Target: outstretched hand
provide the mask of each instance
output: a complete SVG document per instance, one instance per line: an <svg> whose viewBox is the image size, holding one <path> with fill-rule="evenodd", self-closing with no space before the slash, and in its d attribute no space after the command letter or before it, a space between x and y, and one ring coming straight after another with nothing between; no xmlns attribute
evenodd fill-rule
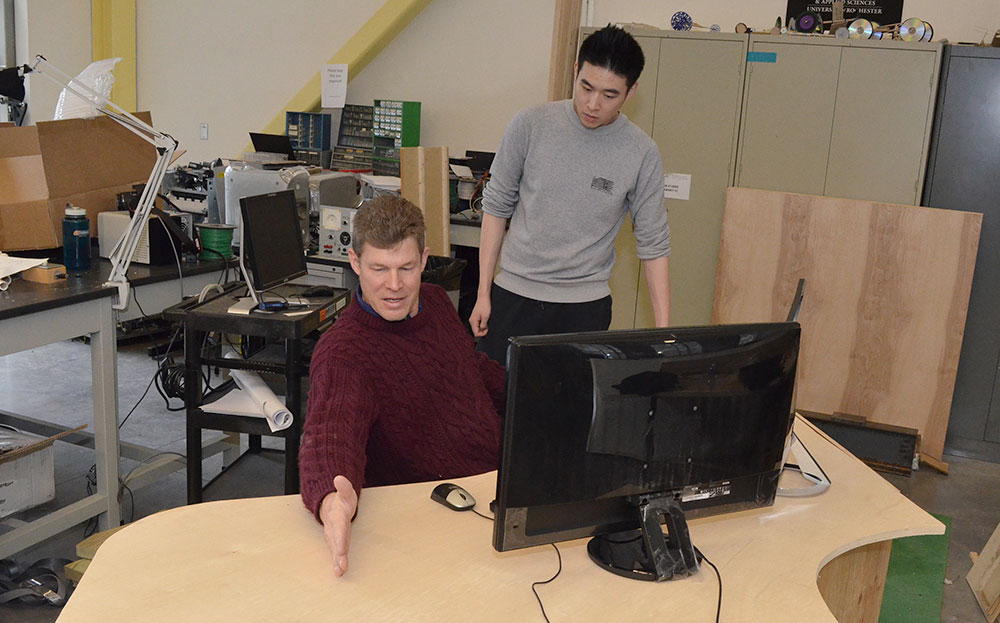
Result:
<svg viewBox="0 0 1000 623"><path fill-rule="evenodd" d="M351 521L357 509L358 497L351 482L344 476L338 475L334 480L335 491L326 495L321 503L319 514L324 530L324 535L334 563L334 572L337 577L341 576L348 570L348 555L350 544Z"/></svg>

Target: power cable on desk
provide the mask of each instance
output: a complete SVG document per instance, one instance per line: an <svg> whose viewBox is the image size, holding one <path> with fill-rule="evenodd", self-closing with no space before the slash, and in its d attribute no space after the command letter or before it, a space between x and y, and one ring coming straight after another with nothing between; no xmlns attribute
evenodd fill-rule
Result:
<svg viewBox="0 0 1000 623"><path fill-rule="evenodd" d="M550 578L546 580L533 582L531 585L531 589L537 600L544 620L548 623L549 620L545 611L544 606L540 597L536 590L536 586L547 584L555 580L560 575L562 568L561 554L557 546L553 543L550 543L556 552L558 560L558 568L555 574ZM472 508L471 510L477 515L491 521L495 521L495 517L490 517Z"/></svg>
<svg viewBox="0 0 1000 623"><path fill-rule="evenodd" d="M549 621L540 597L535 587L539 585L547 584L553 581L560 575L562 568L561 553L556 545L552 542L551 546L556 550L558 561L558 568L555 574L550 578L546 580L533 582L531 585L531 589L534 594L539 604L544 620L548 623ZM478 511L473 506L470 510L478 516L491 521L495 521L495 517L491 517Z"/></svg>
<svg viewBox="0 0 1000 623"><path fill-rule="evenodd" d="M720 573L718 569L703 553L699 551L703 561L713 568L717 576L719 587L717 605L717 610L715 619L716 623L720 621L722 597L723 586Z"/></svg>
<svg viewBox="0 0 1000 623"><path fill-rule="evenodd" d="M557 546L553 543L549 544L555 549L558 560L558 568L555 574L550 578L546 580L533 582L531 585L531 589L537 600L541 610L542 615L546 623L550 623L545 611L544 606L540 597L536 590L536 586L550 583L556 579L560 575L562 568L561 554Z"/></svg>
<svg viewBox="0 0 1000 623"><path fill-rule="evenodd" d="M551 546L556 550L559 565L557 571L552 577L547 580L534 582L531 586L532 590L539 604L544 620L548 623L549 621L541 599L536 589L536 586L549 583L553 581L560 575L562 568L561 553L556 545L552 542ZM717 577L719 586L717 602L717 609L715 619L716 623L720 621L722 597L723 586L720 573L717 567L699 550L698 553L703 561L707 563L714 570ZM472 508L471 510L477 515L491 521L495 521L495 517L488 516ZM640 538L642 535L623 541L612 541L615 542L631 542Z"/></svg>

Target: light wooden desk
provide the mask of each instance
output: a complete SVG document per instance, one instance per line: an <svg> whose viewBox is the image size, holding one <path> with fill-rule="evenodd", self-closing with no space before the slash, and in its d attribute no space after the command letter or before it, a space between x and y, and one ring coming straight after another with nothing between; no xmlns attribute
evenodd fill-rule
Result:
<svg viewBox="0 0 1000 623"><path fill-rule="evenodd" d="M452 512L429 499L433 482L364 490L352 538L350 572L336 580L321 529L296 496L214 502L166 511L142 520L111 537L100 550L59 618L59 622L231 620L250 621L536 621L542 618L529 584L549 578L557 568L555 552L549 545L500 554L491 548L492 523L471 513ZM720 568L724 584L721 621L835 621L816 584L821 569L828 599L837 603L844 621L872 620L871 615L843 609L880 601L890 538L944 532L944 526L901 495L893 486L799 419L795 430L834 482L826 494L813 498L779 498L773 507L690 521L692 541ZM714 621L718 587L715 575L707 565L692 578L659 584L624 579L595 567L586 554L585 539L560 544L564 568L556 581L538 588L551 621L629 621L633 620ZM482 510L494 496L495 472L459 480L477 499Z"/></svg>

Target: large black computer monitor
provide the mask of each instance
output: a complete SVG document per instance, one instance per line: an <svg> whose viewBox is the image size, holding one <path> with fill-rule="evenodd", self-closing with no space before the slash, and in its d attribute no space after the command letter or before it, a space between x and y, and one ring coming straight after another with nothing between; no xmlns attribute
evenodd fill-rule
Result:
<svg viewBox="0 0 1000 623"><path fill-rule="evenodd" d="M797 322L600 332L514 338L509 346L505 427L497 486L494 547L499 551L592 536L587 548L594 561L619 575L659 581L689 575L698 570L698 556L688 536L685 515L713 514L771 505L774 499L793 420L792 399L800 333Z"/></svg>
<svg viewBox="0 0 1000 623"><path fill-rule="evenodd" d="M301 233L296 208L295 193L291 190L241 198L241 260L251 297L258 303L260 293L306 274L307 270Z"/></svg>

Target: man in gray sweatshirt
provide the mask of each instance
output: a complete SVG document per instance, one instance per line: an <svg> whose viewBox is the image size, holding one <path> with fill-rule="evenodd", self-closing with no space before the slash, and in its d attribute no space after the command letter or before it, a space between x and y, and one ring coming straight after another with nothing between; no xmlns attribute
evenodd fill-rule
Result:
<svg viewBox="0 0 1000 623"><path fill-rule="evenodd" d="M474 334L480 338L477 348L503 364L509 336L608 329L611 319L611 299L608 281L615 259L614 241L627 213L631 218L657 327L669 325L669 269L670 235L663 200L663 168L658 148L652 139L619 112L623 105L634 93L645 61L639 44L624 30L609 25L585 38L575 65L574 98L525 109L511 121L500 143L483 196L483 218L480 245L480 278L477 301L469 320ZM501 270L493 280L498 258ZM511 224L504 239L507 219Z"/></svg>

